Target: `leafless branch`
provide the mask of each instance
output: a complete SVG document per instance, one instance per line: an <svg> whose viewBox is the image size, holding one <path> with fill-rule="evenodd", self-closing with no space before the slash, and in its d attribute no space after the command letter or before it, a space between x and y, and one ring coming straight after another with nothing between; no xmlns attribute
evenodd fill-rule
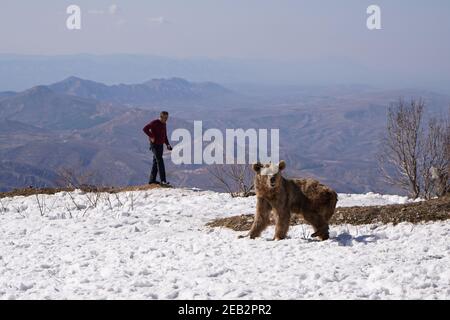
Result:
<svg viewBox="0 0 450 320"><path fill-rule="evenodd" d="M450 108L447 117L435 118L430 118L426 127L422 129L423 114L425 103L421 100L412 100L408 105L401 99L397 103L390 106L388 110L386 135L383 140L382 149L378 159L380 172L387 183L398 186L408 192L411 197L415 198L422 196L429 198L435 195L441 196L449 191L450 161Z"/></svg>
<svg viewBox="0 0 450 320"><path fill-rule="evenodd" d="M411 100L410 104L405 103L401 98L396 104L391 104L388 110L387 121L387 132L383 142L383 149L379 161L380 170L387 183L393 184L407 191L411 197L416 198L420 195L421 189L419 178L419 155L421 151L421 139L422 133L421 122L423 114L424 104L423 100Z"/></svg>
<svg viewBox="0 0 450 320"><path fill-rule="evenodd" d="M35 194L35 196L38 206L40 213L41 216L44 216L46 212L47 208L45 201L45 195L43 194Z"/></svg>
<svg viewBox="0 0 450 320"><path fill-rule="evenodd" d="M227 192L233 197L242 196L246 197L252 195L253 185L253 178L254 176L251 170L249 165L239 164L232 164L228 165L212 165L208 167L208 173L212 176L215 181L217 187Z"/></svg>

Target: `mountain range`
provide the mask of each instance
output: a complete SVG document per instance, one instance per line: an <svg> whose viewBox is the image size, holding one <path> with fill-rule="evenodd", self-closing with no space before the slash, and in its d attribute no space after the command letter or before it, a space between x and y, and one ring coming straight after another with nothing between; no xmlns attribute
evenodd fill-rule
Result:
<svg viewBox="0 0 450 320"><path fill-rule="evenodd" d="M156 78L166 78L174 76L195 81L211 81L229 86L238 83L257 84L265 84L272 87L290 84L298 86L323 85L329 86L344 83L357 84L363 82L368 85L389 89L407 87L417 87L435 90L450 94L450 78L446 69L419 71L412 67L405 70L395 65L388 67L382 63L364 63L360 60L338 55L325 56L309 59L284 60L245 58L169 57L165 56L132 54L95 54L39 55L0 54L0 86L1 90L24 90L37 84L49 84L60 80L69 75L75 75L80 78L93 80L110 85L118 83L142 83L149 79L149 74Z"/></svg>
<svg viewBox="0 0 450 320"><path fill-rule="evenodd" d="M188 104L193 102L198 103L209 98L213 99L230 95L231 91L217 84L210 82L193 83L181 78L161 79L153 79L140 84L121 84L108 86L104 84L75 77L70 77L62 81L48 86L54 92L102 101L114 102L119 104L140 105L147 105L152 104L157 105L163 103L181 103Z"/></svg>
<svg viewBox="0 0 450 320"><path fill-rule="evenodd" d="M168 125L169 133L177 128L185 128L192 131L193 120L202 120L204 129L253 128L280 128L280 156L288 162L287 174L291 176L310 176L318 178L341 192L400 192L384 183L376 169L376 157L385 125L387 106L400 98L421 97L426 100L428 114L438 114L450 105L450 96L422 90L412 89L386 91L364 86L298 87L253 87L235 86L230 89L211 82L197 83L178 78L156 79L139 84L108 85L71 76L63 81L48 85L40 85L21 92L0 92L0 191L32 185L39 187L56 185L61 170L70 169L80 175L89 173L90 183L109 185L143 184L147 182L151 161L147 137L141 132L144 125L158 116L161 109L167 109L171 114ZM166 152L168 179L175 185L217 189L205 165L174 165Z"/></svg>

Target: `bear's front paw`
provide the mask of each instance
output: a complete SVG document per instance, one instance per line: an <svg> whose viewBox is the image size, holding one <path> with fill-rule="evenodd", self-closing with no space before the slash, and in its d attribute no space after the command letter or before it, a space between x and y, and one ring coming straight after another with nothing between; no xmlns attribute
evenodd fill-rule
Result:
<svg viewBox="0 0 450 320"><path fill-rule="evenodd" d="M322 234L324 235L320 235L318 238L322 241L328 240L329 238L329 234Z"/></svg>
<svg viewBox="0 0 450 320"><path fill-rule="evenodd" d="M327 232L323 232L319 231L314 233L310 236L313 237L318 237L320 240L325 241L323 240L328 240L329 238L329 233Z"/></svg>

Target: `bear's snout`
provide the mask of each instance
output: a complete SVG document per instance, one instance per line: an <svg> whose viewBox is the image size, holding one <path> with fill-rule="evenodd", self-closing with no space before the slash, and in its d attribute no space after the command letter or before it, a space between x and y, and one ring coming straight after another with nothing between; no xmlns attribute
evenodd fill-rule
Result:
<svg viewBox="0 0 450 320"><path fill-rule="evenodd" d="M270 184L273 188L275 186L276 182L276 177L275 176L271 176L270 179Z"/></svg>

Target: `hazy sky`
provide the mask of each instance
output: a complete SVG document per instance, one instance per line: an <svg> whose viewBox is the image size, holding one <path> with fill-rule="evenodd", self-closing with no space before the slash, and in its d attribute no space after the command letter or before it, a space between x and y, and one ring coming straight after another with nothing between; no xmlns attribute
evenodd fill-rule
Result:
<svg viewBox="0 0 450 320"><path fill-rule="evenodd" d="M0 0L0 53L41 54L59 54L92 53L96 54L129 53L150 54L173 57L207 57L212 58L227 57L257 59L262 58L284 61L319 61L325 59L347 59L371 68L378 67L385 69L395 68L399 72L407 72L414 68L415 74L428 73L450 74L450 1L446 0L340 0L130 0L124 1L94 0L42 0L38 1L20 0ZM66 7L71 4L80 5L82 12L82 30L72 32L66 28ZM371 31L366 28L367 8L371 3L381 6L382 30Z"/></svg>

